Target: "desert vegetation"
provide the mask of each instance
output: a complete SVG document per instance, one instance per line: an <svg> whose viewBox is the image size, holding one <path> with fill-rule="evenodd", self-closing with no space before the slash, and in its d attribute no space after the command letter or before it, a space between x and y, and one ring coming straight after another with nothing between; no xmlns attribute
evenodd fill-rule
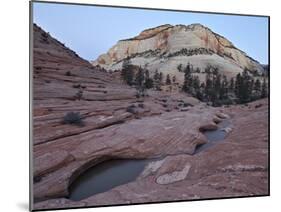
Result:
<svg viewBox="0 0 281 212"><path fill-rule="evenodd" d="M185 75L184 78L184 82L182 88L183 91L190 94L195 97L204 102L209 102L213 106L219 106L227 104L239 104L246 103L267 97L268 93L268 86L266 77L256 77L252 74L250 70L246 69L242 73L238 73L235 78L228 80L225 75L220 74L219 69L211 66L209 66L205 69L206 77L205 82L200 82L199 77L192 74L191 67L189 63L184 70Z"/></svg>
<svg viewBox="0 0 281 212"><path fill-rule="evenodd" d="M178 71L184 73L184 81L182 85L179 85L182 91L196 98L213 106L217 106L235 104L241 104L246 103L267 97L268 93L268 80L266 74L260 74L254 70L252 71L245 68L243 72L236 75L236 77L229 79L224 75L222 75L218 68L210 65L206 67L204 71L202 72L199 67L195 68L189 63L185 67L181 64L177 66ZM171 80L170 74L166 74L165 82L163 82L163 74L156 69L153 77L150 77L149 71L139 66L132 65L129 59L123 62L121 77L125 83L136 88L138 96L145 96L146 90L153 88L160 91L162 85L170 85L176 83L176 78L174 75ZM205 75L205 81L201 81L196 73L204 73Z"/></svg>
<svg viewBox="0 0 281 212"><path fill-rule="evenodd" d="M83 122L81 114L78 112L70 112L66 113L64 117L63 116L63 120L62 123L65 124L75 125L80 126L84 126L84 122Z"/></svg>

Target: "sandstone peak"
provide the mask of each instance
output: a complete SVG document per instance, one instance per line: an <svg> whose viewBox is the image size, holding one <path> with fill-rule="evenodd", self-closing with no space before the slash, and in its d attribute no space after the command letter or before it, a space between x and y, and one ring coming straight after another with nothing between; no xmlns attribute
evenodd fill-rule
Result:
<svg viewBox="0 0 281 212"><path fill-rule="evenodd" d="M149 38L154 36L162 31L167 29L173 27L173 25L167 24L163 25L162 25L155 27L143 30L139 35L132 38L126 39L122 41L131 40L140 40Z"/></svg>
<svg viewBox="0 0 281 212"><path fill-rule="evenodd" d="M178 25L165 24L150 28L144 30L140 32L140 34L132 38L124 39L120 41L138 40L140 40L150 38L165 30L172 29L176 30L174 31L179 31L183 29L192 31L193 30L206 30L210 33L212 33L221 38L222 38L226 39L224 37L219 35L219 34L214 33L211 29L199 23L194 23L189 25L177 24Z"/></svg>
<svg viewBox="0 0 281 212"><path fill-rule="evenodd" d="M111 48L109 49L107 53L101 55L91 64L98 65L110 70L116 70L121 69L124 59L130 59L132 64L141 66L145 66L151 71L159 70L165 74L170 74L175 75L178 79L182 78L181 74L177 72L177 66L181 64L185 66L188 62L195 67L203 70L210 65L216 67L225 75L229 77L232 77L246 68L253 71L263 72L263 67L257 61L253 59L244 52L234 46L232 42L203 25L198 23L187 25L173 25L167 24L143 30L140 34L132 38L121 40Z"/></svg>

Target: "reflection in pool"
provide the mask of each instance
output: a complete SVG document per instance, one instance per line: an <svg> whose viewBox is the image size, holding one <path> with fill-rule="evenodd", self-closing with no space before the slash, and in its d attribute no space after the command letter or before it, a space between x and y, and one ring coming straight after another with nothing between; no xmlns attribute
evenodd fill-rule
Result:
<svg viewBox="0 0 281 212"><path fill-rule="evenodd" d="M141 173L145 167L149 162L153 161L153 159L143 159L139 160L129 159L118 159L116 160L110 160L99 164L89 169L76 179L70 187L70 194L69 199L76 201L84 199L93 195L107 191L117 186L131 182L135 180ZM204 132L204 135L208 138L208 143L198 146L194 154L198 153L211 147L225 138L226 132L222 129L230 125L230 120L224 120L219 124L219 128L217 130Z"/></svg>
<svg viewBox="0 0 281 212"><path fill-rule="evenodd" d="M206 137L208 141L208 143L200 145L197 147L194 153L195 154L207 149L224 140L225 137L227 133L224 129L230 126L231 124L229 120L227 118L217 125L220 127L217 130L207 131L203 133Z"/></svg>
<svg viewBox="0 0 281 212"><path fill-rule="evenodd" d="M80 176L74 182L70 187L70 194L69 199L77 201L84 199L95 194L104 192L109 190L117 186L128 183L136 179L138 175L142 172L146 164L151 160L147 159L145 160L119 159L117 160L110 160L99 164L89 169Z"/></svg>

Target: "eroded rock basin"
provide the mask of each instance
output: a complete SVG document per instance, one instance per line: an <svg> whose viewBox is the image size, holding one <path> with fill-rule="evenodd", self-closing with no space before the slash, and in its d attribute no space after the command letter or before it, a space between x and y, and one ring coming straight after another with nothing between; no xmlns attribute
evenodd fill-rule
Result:
<svg viewBox="0 0 281 212"><path fill-rule="evenodd" d="M205 150L217 144L218 143L223 141L226 136L231 130L231 123L229 119L224 119L223 121L218 124L218 129L216 130L209 130L204 132L204 134L206 137L208 141L208 143L200 145L197 147L194 153L195 154Z"/></svg>
<svg viewBox="0 0 281 212"><path fill-rule="evenodd" d="M85 172L71 185L69 199L75 201L79 201L99 193L105 192L113 188L133 181L142 173L145 168L149 163L161 159L140 159L136 160L132 159L117 159L103 162L89 169ZM195 151L194 154L198 153L207 149L213 146L219 142L223 141L228 132L229 127L231 123L229 119L225 119L218 124L218 130L209 130L202 133L207 137L208 143L200 145Z"/></svg>
<svg viewBox="0 0 281 212"><path fill-rule="evenodd" d="M76 201L81 200L93 195L107 191L115 187L135 180L145 167L151 160L148 159L144 160L119 159L113 160L106 161L100 164L89 169L85 172L71 185L70 190L70 194L69 199Z"/></svg>

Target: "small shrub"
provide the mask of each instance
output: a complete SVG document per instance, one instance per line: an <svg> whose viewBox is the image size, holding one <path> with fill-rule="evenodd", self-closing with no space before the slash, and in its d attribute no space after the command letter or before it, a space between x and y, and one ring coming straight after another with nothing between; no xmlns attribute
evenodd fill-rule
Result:
<svg viewBox="0 0 281 212"><path fill-rule="evenodd" d="M131 105L126 108L126 112L133 113L131 114L136 114L137 113L135 105Z"/></svg>
<svg viewBox="0 0 281 212"><path fill-rule="evenodd" d="M43 32L41 33L42 37L47 38L48 36L49 35L45 32Z"/></svg>
<svg viewBox="0 0 281 212"><path fill-rule="evenodd" d="M34 176L33 181L35 183L37 183L41 181L42 177L38 176Z"/></svg>
<svg viewBox="0 0 281 212"><path fill-rule="evenodd" d="M78 88L85 89L86 87L86 86L79 84L75 84L71 87L76 88L77 88L80 89Z"/></svg>
<svg viewBox="0 0 281 212"><path fill-rule="evenodd" d="M72 75L70 71L68 71L64 74L67 76L72 76Z"/></svg>
<svg viewBox="0 0 281 212"><path fill-rule="evenodd" d="M74 98L78 100L81 100L83 96L83 92L84 91L80 90L75 94Z"/></svg>
<svg viewBox="0 0 281 212"><path fill-rule="evenodd" d="M80 88L82 86L79 84L75 84L71 87L76 88Z"/></svg>
<svg viewBox="0 0 281 212"><path fill-rule="evenodd" d="M259 105L255 105L255 108L259 108L263 105L261 104L257 104Z"/></svg>
<svg viewBox="0 0 281 212"><path fill-rule="evenodd" d="M144 108L144 104L143 103L139 103L138 105L140 108Z"/></svg>
<svg viewBox="0 0 281 212"><path fill-rule="evenodd" d="M63 120L63 124L68 124L80 126L84 126L84 124L82 120L82 117L79 112L69 112L64 116Z"/></svg>
<svg viewBox="0 0 281 212"><path fill-rule="evenodd" d="M139 98L147 96L146 95L145 91L141 89L137 89L136 94L136 98Z"/></svg>
<svg viewBox="0 0 281 212"><path fill-rule="evenodd" d="M193 105L189 103L184 102L183 105L183 107L189 107L187 106L193 107Z"/></svg>
<svg viewBox="0 0 281 212"><path fill-rule="evenodd" d="M46 43L47 44L49 44L50 43L47 38L42 38L42 41Z"/></svg>

